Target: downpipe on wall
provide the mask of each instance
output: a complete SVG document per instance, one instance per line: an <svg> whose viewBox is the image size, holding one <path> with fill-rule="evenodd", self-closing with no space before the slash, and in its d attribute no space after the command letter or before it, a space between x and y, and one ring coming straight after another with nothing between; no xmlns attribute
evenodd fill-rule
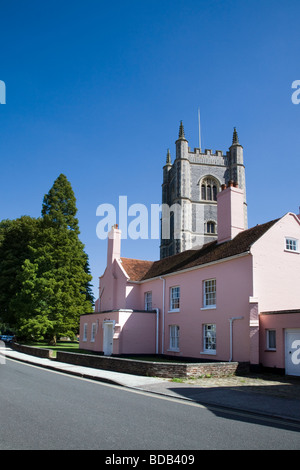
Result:
<svg viewBox="0 0 300 470"><path fill-rule="evenodd" d="M164 340L165 322L165 278L161 277L160 278L163 282L163 300L162 317L162 349L161 354L164 354Z"/></svg>
<svg viewBox="0 0 300 470"><path fill-rule="evenodd" d="M159 340L159 309L157 308L153 309L156 311L156 354L158 354Z"/></svg>

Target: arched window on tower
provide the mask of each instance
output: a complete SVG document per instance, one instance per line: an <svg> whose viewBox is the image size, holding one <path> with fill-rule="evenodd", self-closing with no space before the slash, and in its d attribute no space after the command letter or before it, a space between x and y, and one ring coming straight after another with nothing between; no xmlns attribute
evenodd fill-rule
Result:
<svg viewBox="0 0 300 470"><path fill-rule="evenodd" d="M206 233L209 234L215 234L217 233L216 228L216 223L213 221L208 221L206 224Z"/></svg>
<svg viewBox="0 0 300 470"><path fill-rule="evenodd" d="M210 177L206 177L202 180L201 185L201 200L206 201L217 201L217 196L219 189L219 185L217 181L214 178Z"/></svg>

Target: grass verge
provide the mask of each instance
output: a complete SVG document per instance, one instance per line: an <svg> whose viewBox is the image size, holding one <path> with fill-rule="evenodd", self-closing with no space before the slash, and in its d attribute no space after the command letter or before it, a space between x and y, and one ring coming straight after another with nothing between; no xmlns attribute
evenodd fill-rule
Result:
<svg viewBox="0 0 300 470"><path fill-rule="evenodd" d="M49 343L40 341L42 342L39 342L29 343L26 345L30 346L52 350L54 353L54 357L56 357L56 352L59 351L69 352L80 353L80 352L85 353L85 351L79 349L79 343L77 342L70 342L72 341L62 342L58 341L56 345L49 345Z"/></svg>

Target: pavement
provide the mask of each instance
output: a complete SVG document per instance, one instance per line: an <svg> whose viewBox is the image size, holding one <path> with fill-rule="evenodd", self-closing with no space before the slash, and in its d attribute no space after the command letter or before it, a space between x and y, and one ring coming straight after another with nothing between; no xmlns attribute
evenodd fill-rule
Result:
<svg viewBox="0 0 300 470"><path fill-rule="evenodd" d="M60 372L98 381L175 399L190 401L204 406L209 409L220 410L232 410L275 418L287 420L293 423L300 423L300 378L284 378L268 376L261 378L253 377L212 378L206 379L175 381L165 378L140 376L73 365L56 361L56 360L40 358L15 351L10 348L6 347L3 355L8 358Z"/></svg>

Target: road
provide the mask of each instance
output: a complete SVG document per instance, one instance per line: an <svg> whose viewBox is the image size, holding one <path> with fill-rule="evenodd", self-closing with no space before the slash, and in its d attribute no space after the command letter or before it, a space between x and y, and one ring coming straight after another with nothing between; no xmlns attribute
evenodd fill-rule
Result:
<svg viewBox="0 0 300 470"><path fill-rule="evenodd" d="M274 419L210 407L209 409L195 403L159 396L63 374L7 359L6 364L0 366L0 450L103 450L108 451L129 450L213 450L296 449L300 450L300 424L294 424Z"/></svg>

